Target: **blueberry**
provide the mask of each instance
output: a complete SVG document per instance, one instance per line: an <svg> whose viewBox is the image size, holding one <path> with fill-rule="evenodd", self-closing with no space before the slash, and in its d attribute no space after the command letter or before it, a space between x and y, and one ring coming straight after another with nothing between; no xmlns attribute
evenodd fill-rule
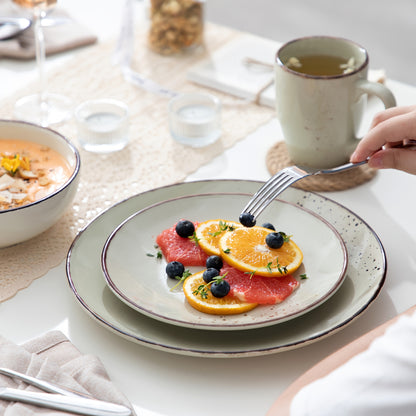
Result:
<svg viewBox="0 0 416 416"><path fill-rule="evenodd" d="M267 242L266 243L270 248L275 249L282 247L284 240L283 236L280 233L276 232L272 232L267 235L265 241Z"/></svg>
<svg viewBox="0 0 416 416"><path fill-rule="evenodd" d="M262 227L267 228L271 230L275 231L275 226L274 228L273 224L269 223L266 223L262 224Z"/></svg>
<svg viewBox="0 0 416 416"><path fill-rule="evenodd" d="M215 268L207 268L203 273L203 279L206 283L210 283L215 277L219 275L219 270L218 270Z"/></svg>
<svg viewBox="0 0 416 416"><path fill-rule="evenodd" d="M253 215L247 212L242 212L244 213L240 214L239 219L240 223L246 227L253 227L256 223L256 221Z"/></svg>
<svg viewBox="0 0 416 416"><path fill-rule="evenodd" d="M220 280L220 281L212 283L211 288L211 292L214 297L220 298L225 296L229 293L230 289L230 287L229 283L225 280Z"/></svg>
<svg viewBox="0 0 416 416"><path fill-rule="evenodd" d="M186 238L192 236L195 231L195 227L193 223L191 221L185 220L180 220L176 225L175 229L177 234L181 237Z"/></svg>
<svg viewBox="0 0 416 416"><path fill-rule="evenodd" d="M216 255L213 255L209 257L208 258L206 261L206 268L214 268L218 270L220 270L223 266L223 262L222 258Z"/></svg>
<svg viewBox="0 0 416 416"><path fill-rule="evenodd" d="M183 264L177 261L173 261L169 263L168 263L166 267L166 273L169 277L174 279L177 277L182 277L183 273L184 273L185 269Z"/></svg>

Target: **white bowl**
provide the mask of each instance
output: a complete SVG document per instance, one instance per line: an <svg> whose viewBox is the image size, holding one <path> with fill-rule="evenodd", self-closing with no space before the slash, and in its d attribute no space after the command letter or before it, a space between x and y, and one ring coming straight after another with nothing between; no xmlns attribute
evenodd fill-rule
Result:
<svg viewBox="0 0 416 416"><path fill-rule="evenodd" d="M0 211L0 247L5 247L25 241L34 237L45 231L57 222L72 202L78 186L80 163L80 156L77 150L65 137L53 130L25 122L8 120L0 120L0 138L8 139L25 140L45 145L61 154L67 161L72 170L72 174L68 180L54 192L41 199L29 204L19 207Z"/></svg>

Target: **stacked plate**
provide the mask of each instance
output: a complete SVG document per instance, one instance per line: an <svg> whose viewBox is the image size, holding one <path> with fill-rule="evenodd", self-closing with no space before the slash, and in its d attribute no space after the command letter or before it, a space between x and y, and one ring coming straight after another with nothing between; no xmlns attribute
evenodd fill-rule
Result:
<svg viewBox="0 0 416 416"><path fill-rule="evenodd" d="M384 282L386 269L385 252L377 236L364 221L346 208L325 197L293 188L288 189L264 211L258 222L271 222L292 236L304 253L303 264L295 276L300 282L300 286L289 298L277 305L262 305L243 315L217 316L198 312L188 305L181 290L170 290L174 284L165 274L166 261L156 258L155 238L163 230L170 227L182 218L198 221L220 218L234 221L251 196L263 183L255 181L233 180L214 180L184 183L156 189L132 197L110 208L99 216L78 234L69 251L67 258L67 276L73 292L84 309L98 322L120 335L140 344L162 350L186 355L224 357L241 357L273 353L299 347L318 340L342 328L360 315L377 296ZM300 275L305 273L309 278L301 279Z"/></svg>

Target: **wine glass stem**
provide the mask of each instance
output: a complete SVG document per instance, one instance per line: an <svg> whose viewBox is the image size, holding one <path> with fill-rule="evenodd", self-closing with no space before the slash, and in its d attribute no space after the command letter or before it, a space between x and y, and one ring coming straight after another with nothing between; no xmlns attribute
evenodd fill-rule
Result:
<svg viewBox="0 0 416 416"><path fill-rule="evenodd" d="M46 54L45 49L45 42L44 35L42 27L42 19L46 12L38 8L35 8L34 13L34 22L35 42L36 60L38 69L39 85L39 103L41 115L41 121L45 120L47 116L47 109L46 90L47 84L45 72L45 58Z"/></svg>

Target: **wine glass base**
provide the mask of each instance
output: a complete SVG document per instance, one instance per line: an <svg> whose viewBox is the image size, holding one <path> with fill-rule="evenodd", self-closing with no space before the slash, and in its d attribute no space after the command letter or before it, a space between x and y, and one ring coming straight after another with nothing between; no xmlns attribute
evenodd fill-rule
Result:
<svg viewBox="0 0 416 416"><path fill-rule="evenodd" d="M14 114L15 118L41 125L41 126L46 127L56 124L60 124L70 118L72 114L72 103L70 99L64 96L56 94L47 93L43 95L44 100L41 103L39 95L32 95L21 98L15 103Z"/></svg>

